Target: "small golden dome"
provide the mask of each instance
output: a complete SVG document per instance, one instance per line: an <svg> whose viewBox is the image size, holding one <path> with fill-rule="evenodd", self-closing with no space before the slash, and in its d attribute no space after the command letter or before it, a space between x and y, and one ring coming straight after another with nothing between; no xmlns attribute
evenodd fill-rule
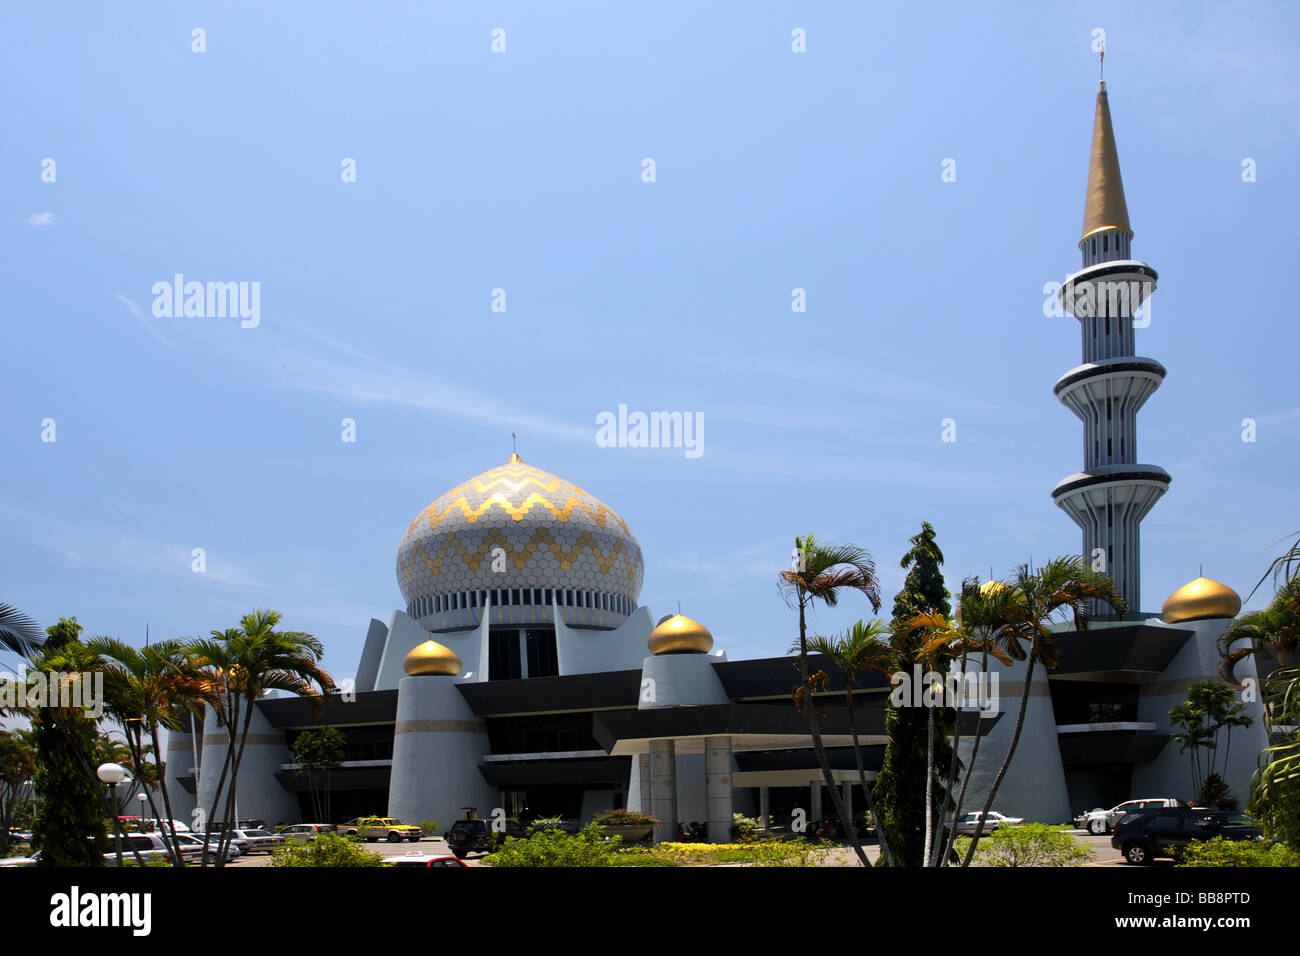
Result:
<svg viewBox="0 0 1300 956"><path fill-rule="evenodd" d="M1241 608L1241 599L1233 589L1221 583L1203 577L1199 577L1174 591L1165 601L1162 610L1162 619L1167 623L1213 618L1231 618L1236 616Z"/></svg>
<svg viewBox="0 0 1300 956"><path fill-rule="evenodd" d="M1002 582L994 579L991 579L980 584L979 588L980 592L986 595L999 592L1006 589L1006 585Z"/></svg>
<svg viewBox="0 0 1300 956"><path fill-rule="evenodd" d="M713 637L707 628L695 621L681 614L677 614L660 623L649 636L647 643L652 654L657 655L679 653L706 653L713 647Z"/></svg>
<svg viewBox="0 0 1300 956"><path fill-rule="evenodd" d="M437 675L458 676L461 669L461 661L457 654L449 648L430 639L412 649L404 658L403 665L405 672L411 676Z"/></svg>

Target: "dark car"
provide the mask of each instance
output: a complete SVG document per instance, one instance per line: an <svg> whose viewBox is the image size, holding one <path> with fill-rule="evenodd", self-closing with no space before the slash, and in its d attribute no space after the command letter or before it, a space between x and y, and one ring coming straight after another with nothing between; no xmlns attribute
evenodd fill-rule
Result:
<svg viewBox="0 0 1300 956"><path fill-rule="evenodd" d="M491 833L489 821L476 818L469 818L456 821L449 830L443 834L450 850L458 859L462 859L470 853L491 853Z"/></svg>
<svg viewBox="0 0 1300 956"><path fill-rule="evenodd" d="M1232 840L1253 840L1261 838L1260 830L1248 816L1237 811L1211 810L1186 807L1167 807L1162 809L1145 810L1127 814L1115 824L1111 842L1112 847L1119 849L1128 863L1136 865L1149 865L1157 856L1178 856L1184 848L1194 841L1223 837Z"/></svg>

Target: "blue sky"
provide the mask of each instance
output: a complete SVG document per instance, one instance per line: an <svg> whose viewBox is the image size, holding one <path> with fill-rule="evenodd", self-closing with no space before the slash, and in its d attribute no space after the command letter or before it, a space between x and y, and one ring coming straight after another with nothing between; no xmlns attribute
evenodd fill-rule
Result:
<svg viewBox="0 0 1300 956"><path fill-rule="evenodd" d="M1082 468L1082 427L1050 389L1080 358L1076 321L1043 317L1043 284L1075 270L1097 75L1091 30L1107 30L1106 72L1137 256L1160 271L1150 327L1138 332L1138 352L1165 363L1170 375L1139 417L1139 458L1171 472L1173 487L1143 524L1143 608L1152 610L1199 569L1246 594L1299 521L1294 488L1300 417L1294 385L1294 304L1284 289L1295 262L1300 15L1291 4L1093 3L1067 4L660 3L656 4L68 4L7 7L0 38L5 336L1 393L0 598L50 624L61 614L127 640L208 633L261 606L322 638L335 676L352 675L368 621L399 605L394 556L408 521L443 490L508 458L514 431L524 460L582 485L621 513L641 541L647 567L641 598L658 617L681 603L734 658L784 653L796 626L774 585L796 533L864 545L876 555L888 603L903 577L897 562L923 519L936 525L950 582L1081 548L1078 530L1048 497L1057 480ZM703 413L705 451L597 447L595 416L618 407ZM178 273L191 280L259 282L261 320L153 317L153 285ZM852 598L813 623L831 632L870 612ZM791 289L806 289L807 313L791 312ZM206 549L207 573L191 572L191 549ZM357 442L340 441L342 418L356 419ZM506 289L507 312L491 311L492 289ZM791 52L793 29L806 30L807 53ZM955 419L957 441L941 442L942 419ZM1242 419L1256 419L1257 441L1242 442ZM505 29L506 52L492 53L492 29ZM356 183L341 182L344 159L356 160ZM956 160L956 182L940 181L944 159ZM1246 157L1256 160L1257 182L1241 181ZM55 159L56 182L41 181L44 158ZM193 28L205 30L206 52L192 52ZM656 161L656 182L641 181L645 157ZM56 442L41 441L45 418L56 420Z"/></svg>

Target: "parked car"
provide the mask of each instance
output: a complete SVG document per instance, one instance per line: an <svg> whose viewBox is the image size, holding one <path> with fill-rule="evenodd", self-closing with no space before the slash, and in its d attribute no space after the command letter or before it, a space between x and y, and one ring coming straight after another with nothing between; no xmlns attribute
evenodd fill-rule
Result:
<svg viewBox="0 0 1300 956"><path fill-rule="evenodd" d="M1100 808L1082 812L1074 819L1075 826L1080 829L1085 829L1096 835L1103 835L1111 830L1117 821L1129 813L1145 810L1189 806L1186 802L1176 798L1140 798L1126 801L1108 810Z"/></svg>
<svg viewBox="0 0 1300 956"><path fill-rule="evenodd" d="M278 833L286 842L291 841L305 843L313 839L321 833L333 833L339 830L334 824L299 824L286 827Z"/></svg>
<svg viewBox="0 0 1300 956"><path fill-rule="evenodd" d="M356 832L368 842L384 839L396 843L406 840L417 843L422 837L421 827L414 825L403 824L397 818L368 817L359 819Z"/></svg>
<svg viewBox="0 0 1300 956"><path fill-rule="evenodd" d="M338 833L348 836L353 836L358 835L360 821L365 818L354 817L339 825Z"/></svg>
<svg viewBox="0 0 1300 956"><path fill-rule="evenodd" d="M401 867L463 867L467 865L455 856L419 853L419 851L411 851L403 856L391 858L387 862L394 866Z"/></svg>
<svg viewBox="0 0 1300 956"><path fill-rule="evenodd" d="M1024 818L1017 818L1008 816L996 811L989 811L984 820L983 828L979 831L981 836L987 836L1001 827L1007 827L1018 826L1024 823ZM973 836L979 828L979 822L982 812L977 810L966 814L957 822L956 833L965 835ZM952 823L951 819L945 822L945 827L950 827Z"/></svg>
<svg viewBox="0 0 1300 956"><path fill-rule="evenodd" d="M205 844L200 836L178 833L176 836L177 844L184 858L191 855L196 857L200 855L201 849ZM214 834L212 840L206 844L209 852L203 855L208 862L216 861L219 847L219 837ZM243 851L238 845L232 842L226 846L225 858L226 862L239 857Z"/></svg>
<svg viewBox="0 0 1300 956"><path fill-rule="evenodd" d="M1236 811L1208 810L1183 806L1142 810L1127 814L1115 824L1111 845L1121 851L1128 864L1148 865L1158 856L1176 856L1192 842L1220 837L1232 840L1250 840L1263 839L1260 830L1246 814Z"/></svg>
<svg viewBox="0 0 1300 956"><path fill-rule="evenodd" d="M462 859L471 852L490 853L492 849L491 840L491 833L488 821L476 818L469 818L456 821L443 835L455 858Z"/></svg>
<svg viewBox="0 0 1300 956"><path fill-rule="evenodd" d="M284 845L286 841L283 836L272 834L264 829L237 829L232 831L232 842L245 854L260 852L270 853L275 849Z"/></svg>

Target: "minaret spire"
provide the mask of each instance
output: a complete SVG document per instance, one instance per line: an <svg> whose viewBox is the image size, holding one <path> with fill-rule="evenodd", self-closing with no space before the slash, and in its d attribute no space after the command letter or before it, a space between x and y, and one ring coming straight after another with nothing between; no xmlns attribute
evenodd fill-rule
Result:
<svg viewBox="0 0 1300 956"><path fill-rule="evenodd" d="M1128 233L1130 239L1132 235L1121 176L1105 81L1100 79L1098 86L1085 206L1080 245L1093 235L1107 229L1117 229Z"/></svg>

